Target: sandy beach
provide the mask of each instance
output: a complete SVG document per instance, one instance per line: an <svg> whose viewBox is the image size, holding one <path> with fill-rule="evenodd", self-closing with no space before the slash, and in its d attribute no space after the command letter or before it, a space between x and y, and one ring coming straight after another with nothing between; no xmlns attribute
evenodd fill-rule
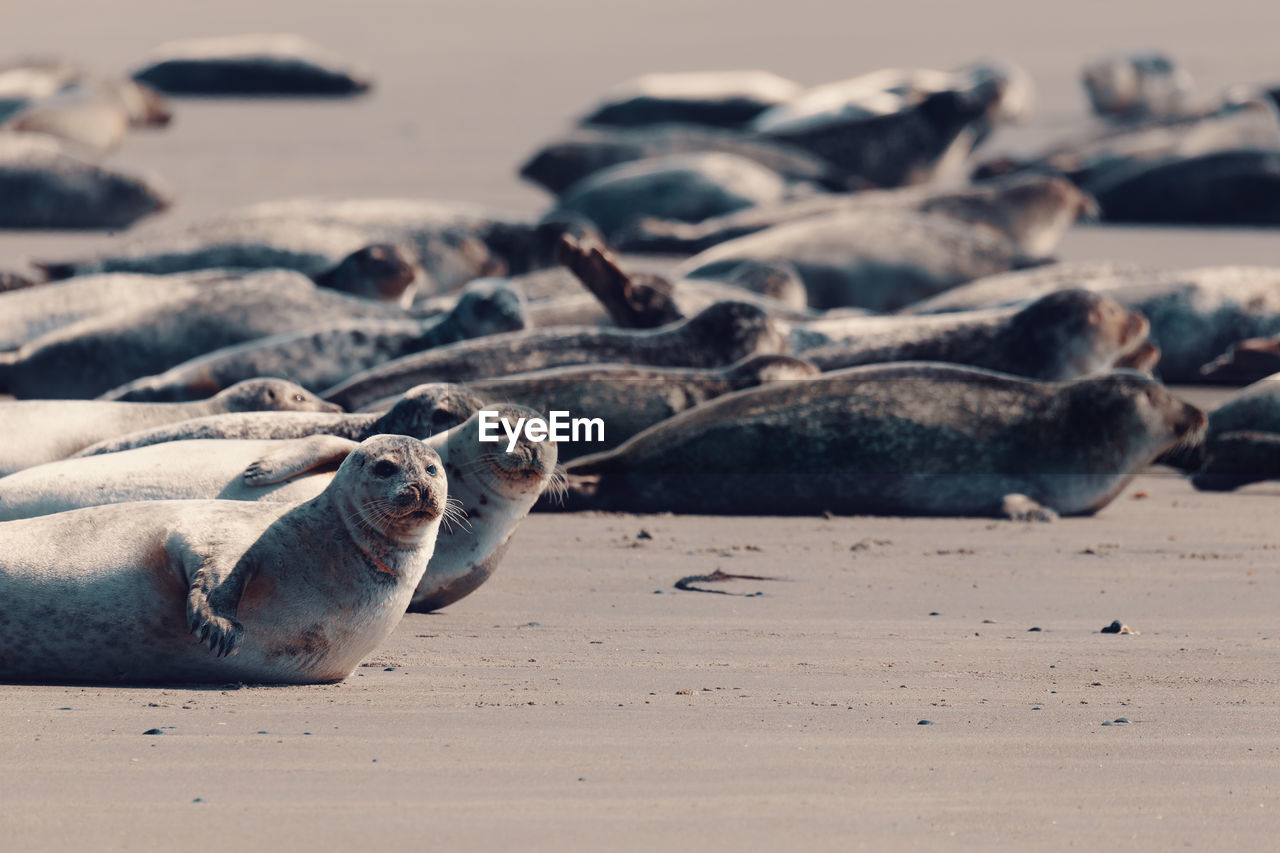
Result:
<svg viewBox="0 0 1280 853"><path fill-rule="evenodd" d="M474 595L436 615L407 615L390 640L345 683L318 687L193 689L5 686L0 691L0 846L7 850L302 849L751 849L852 850L1273 849L1280 832L1280 536L1275 521L1280 485L1256 485L1228 495L1199 493L1166 470L1138 477L1099 516L1032 525L982 519L804 518L536 515L521 526L498 574ZM891 65L951 66L985 55L1022 63L1038 82L1039 110L1033 124L1000 132L990 150L1026 150L1087 120L1076 77L1082 61L1109 50L1158 45L1184 61L1206 99L1235 81L1280 80L1275 44L1280 8L1254 2L1065 4L1049 9L998 0L969 4L904 3L890 9L803 0L748 8L736 3L400 3L225 2L198 7L138 0L91 8L81 1L7 2L0 57L53 53L119 73L167 38L257 30L299 31L369 67L380 85L370 98L340 103L178 101L171 129L131 136L110 163L159 175L179 199L173 210L134 229L139 235L260 201L298 196L410 196L465 200L517 211L541 211L548 199L515 178L517 163L613 83L643 71L762 66L811 84ZM1066 236L1060 257L1169 265L1280 264L1275 231L1084 226ZM0 232L0 269L110 244L102 234ZM678 591L677 580L718 570L777 579L741 580ZM1183 389L1198 404L1222 398L1223 390ZM1139 634L1098 633L1117 618Z"/></svg>

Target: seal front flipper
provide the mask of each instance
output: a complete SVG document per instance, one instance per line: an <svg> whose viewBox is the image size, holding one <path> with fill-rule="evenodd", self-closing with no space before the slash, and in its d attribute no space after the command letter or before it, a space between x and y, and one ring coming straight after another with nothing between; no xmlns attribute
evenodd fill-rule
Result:
<svg viewBox="0 0 1280 853"><path fill-rule="evenodd" d="M1058 519L1058 512L1042 505L1025 495L1014 493L1004 496L999 513L1002 517L1015 521L1033 522L1031 521L1048 522Z"/></svg>
<svg viewBox="0 0 1280 853"><path fill-rule="evenodd" d="M358 446L358 442L332 435L316 435L288 442L285 446L262 457L250 464L242 474L243 481L249 486L264 486L276 484L327 464L339 464Z"/></svg>
<svg viewBox="0 0 1280 853"><path fill-rule="evenodd" d="M228 572L219 567L216 556L204 556L183 539L179 547L185 552L182 556L185 569L190 579L187 600L187 620L189 628L198 641L207 646L218 658L236 653L243 638L244 628L235 617L246 585L253 571L244 561L239 562Z"/></svg>

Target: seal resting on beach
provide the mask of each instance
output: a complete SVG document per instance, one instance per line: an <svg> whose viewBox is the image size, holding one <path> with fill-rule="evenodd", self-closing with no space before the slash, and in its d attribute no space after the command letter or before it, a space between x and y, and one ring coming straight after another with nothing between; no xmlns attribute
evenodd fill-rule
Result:
<svg viewBox="0 0 1280 853"><path fill-rule="evenodd" d="M143 217L165 210L170 204L168 191L156 185L154 181L83 161L52 137L41 134L3 133L0 137L0 229L124 229Z"/></svg>
<svg viewBox="0 0 1280 853"><path fill-rule="evenodd" d="M251 34L198 38L169 42L158 47L150 62L133 73L133 79L171 95L237 96L253 95L348 96L364 93L372 86L369 78L326 50L298 34Z"/></svg>
<svg viewBox="0 0 1280 853"><path fill-rule="evenodd" d="M617 84L580 119L580 124L630 126L675 123L706 125L716 127L742 127L765 110L793 98L803 90L799 84L765 70L743 70L739 71L714 71L650 73Z"/></svg>
<svg viewBox="0 0 1280 853"><path fill-rule="evenodd" d="M361 445L339 434L319 434L292 440L200 439L161 443L102 455L58 461L0 479L0 520L20 519L111 503L205 499L295 503L313 498L323 491L346 456ZM506 540L556 474L557 450L555 441L533 442L522 433L510 451L505 434L499 442L479 441L479 417L474 415L443 433L424 423L415 434L442 457L449 480L449 499L455 518L440 531L434 556L413 597L410 609L435 610L475 590L494 570L502 558ZM489 411L513 424L538 414L524 407L495 405Z"/></svg>
<svg viewBox="0 0 1280 853"><path fill-rule="evenodd" d="M351 411L422 382L462 382L567 365L594 363L620 363L675 367L722 367L751 355L784 352L787 344L784 334L760 307L738 302L719 302L690 318L652 329L619 329L588 327L563 327L493 336L458 343L395 360L356 375L321 395Z"/></svg>
<svg viewBox="0 0 1280 853"><path fill-rule="evenodd" d="M179 364L162 373L133 380L103 395L105 399L143 401L175 401L199 399L250 376L283 376L313 391L330 387L361 371L373 368L389 360L464 340L525 329L529 325L523 301L513 289L495 284L466 290L447 313L422 320L357 319L262 338L222 348Z"/></svg>
<svg viewBox="0 0 1280 853"><path fill-rule="evenodd" d="M1149 378L1126 371L1058 384L1029 381L991 372L925 361L848 369L794 382L775 383L723 396L649 428L615 450L581 458L567 465L566 510L758 515L839 513L848 514L1037 517L1092 514L1108 504L1130 479L1169 446L1193 439L1204 425L1204 415Z"/></svg>
<svg viewBox="0 0 1280 853"><path fill-rule="evenodd" d="M11 681L118 683L179 682L325 683L343 680L396 627L431 557L446 504L446 477L440 456L415 438L379 435L348 456L325 491L306 503L269 505L216 501L149 502L98 507L0 524L0 593L6 605L0 624L0 679Z"/></svg>
<svg viewBox="0 0 1280 853"><path fill-rule="evenodd" d="M357 441L379 434L404 434L422 438L448 429L466 420L482 406L480 398L463 387L444 383L427 383L413 388L388 403L384 411L371 413L320 412L307 414L296 412L242 412L203 416L141 430L100 441L81 450L75 455L81 457L117 452L159 443L200 439L289 439L317 435L333 435Z"/></svg>
<svg viewBox="0 0 1280 853"><path fill-rule="evenodd" d="M243 412L337 412L340 408L322 400L295 384L274 377L241 381L207 400L191 403L122 403L93 400L42 400L0 401L0 433L5 437L0 446L0 476L22 469L63 458L100 441L163 424L170 424L204 416Z"/></svg>

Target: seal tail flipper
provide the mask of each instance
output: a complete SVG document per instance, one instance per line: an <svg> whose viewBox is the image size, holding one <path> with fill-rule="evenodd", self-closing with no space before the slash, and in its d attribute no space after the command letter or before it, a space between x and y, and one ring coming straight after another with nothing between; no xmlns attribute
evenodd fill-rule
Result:
<svg viewBox="0 0 1280 853"><path fill-rule="evenodd" d="M339 464L359 445L355 441L331 435L315 435L288 442L285 446L262 457L250 464L242 474L242 480L248 486L264 486L276 484L329 464Z"/></svg>
<svg viewBox="0 0 1280 853"><path fill-rule="evenodd" d="M601 242L589 236L579 238L566 234L561 238L558 258L600 302L615 323L624 328L651 328L684 318L671 296L671 284L654 276L628 274L619 267L615 258Z"/></svg>
<svg viewBox="0 0 1280 853"><path fill-rule="evenodd" d="M1191 479L1193 486L1200 491L1230 491L1251 483L1280 478L1280 434L1274 433L1240 431L1224 433L1215 437L1206 452L1203 467Z"/></svg>

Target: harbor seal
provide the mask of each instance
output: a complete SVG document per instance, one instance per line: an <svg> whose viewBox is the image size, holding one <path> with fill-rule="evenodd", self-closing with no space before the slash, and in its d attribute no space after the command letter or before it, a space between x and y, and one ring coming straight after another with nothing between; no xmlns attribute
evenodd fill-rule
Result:
<svg viewBox="0 0 1280 853"><path fill-rule="evenodd" d="M615 236L643 216L694 223L754 206L779 203L788 193L787 183L778 173L744 157L722 152L701 152L663 156L619 164L595 172L570 186L558 199L557 208L584 216L596 226L611 244Z"/></svg>
<svg viewBox="0 0 1280 853"><path fill-rule="evenodd" d="M569 463L566 509L761 515L822 513L986 516L1006 514L1088 515L1104 507L1134 475L1175 442L1191 440L1203 427L1204 415L1150 379L1128 371L1063 383L1042 383L971 368L922 362L854 368L795 382L775 383L722 396L647 429L616 449Z"/></svg>
<svg viewBox="0 0 1280 853"><path fill-rule="evenodd" d="M1116 170L1091 182L1089 188L1101 208L1104 219L1115 222L1269 226L1280 223L1280 150L1268 148L1241 148L1157 162L1142 168Z"/></svg>
<svg viewBox="0 0 1280 853"><path fill-rule="evenodd" d="M80 400L44 400L0 401L0 433L6 437L0 448L0 476L25 468L66 457L97 442L147 428L205 416L236 412L275 411L338 412L338 407L322 400L297 385L280 379L263 378L242 381L205 400L193 403L141 404Z"/></svg>
<svg viewBox="0 0 1280 853"><path fill-rule="evenodd" d="M1189 73L1167 54L1156 50L1101 57L1087 64L1082 71L1082 81L1094 113L1105 118L1121 120L1176 115L1184 109L1192 85Z"/></svg>
<svg viewBox="0 0 1280 853"><path fill-rule="evenodd" d="M885 210L859 210L839 212L783 224L719 244L687 260L674 271L675 277L712 278L745 260L785 261L797 269L807 287L810 307L822 309L849 306L889 312L977 278L1041 263L1022 254L1015 243L1005 236L971 227L944 215Z"/></svg>
<svg viewBox="0 0 1280 853"><path fill-rule="evenodd" d="M607 92L599 103L586 112L579 122L583 125L606 125L627 126L680 123L732 128L744 126L763 111L797 96L803 90L799 84L770 72L761 70L648 73L620 83Z"/></svg>
<svg viewBox="0 0 1280 853"><path fill-rule="evenodd" d="M578 128L550 141L532 155L519 169L520 177L558 196L575 183L600 170L623 163L668 155L701 152L723 152L737 155L761 164L794 183L810 183L834 190L862 189L866 182L852 181L831 164L812 153L776 140L756 138L732 130L676 124L637 127L600 127Z"/></svg>
<svg viewBox="0 0 1280 853"><path fill-rule="evenodd" d="M1238 431L1219 434L1206 448L1202 467L1191 476L1191 482L1196 489L1203 491L1231 491L1253 483L1280 479L1280 432Z"/></svg>
<svg viewBox="0 0 1280 853"><path fill-rule="evenodd" d="M980 279L905 309L910 313L927 313L1022 303L1041 294L1066 287L1081 288L1107 295L1127 308L1139 312L1150 321L1150 341L1163 352L1156 370L1166 382L1201 382L1200 367L1238 340L1280 334L1280 268L1233 266L1209 267L1179 270L1155 270L1131 266L1069 264Z"/></svg>
<svg viewBox="0 0 1280 853"><path fill-rule="evenodd" d="M200 38L169 42L158 47L150 61L133 73L133 79L169 95L234 96L352 96L367 92L372 84L368 77L325 49L297 34L253 34Z"/></svg>
<svg viewBox="0 0 1280 853"><path fill-rule="evenodd" d="M1201 472L1206 476L1197 483L1197 487L1213 490L1230 490L1247 483L1270 478L1278 469L1261 465L1262 459L1271 458L1267 440L1260 439L1260 435L1280 436L1280 373L1276 373L1249 385L1207 411L1208 424L1201 442L1164 455L1159 461L1193 475ZM1250 447L1259 447L1261 455L1254 479L1247 479Z"/></svg>
<svg viewBox="0 0 1280 853"><path fill-rule="evenodd" d="M196 439L287 439L318 435L333 435L357 441L379 434L402 434L425 438L463 422L483 405L479 397L462 387L443 383L428 383L413 388L391 401L382 412L349 414L330 411L306 414L299 412L242 412L203 416L135 431L88 445L74 455L82 457L117 452L153 444Z"/></svg>
<svg viewBox="0 0 1280 853"><path fill-rule="evenodd" d="M300 274L283 271L266 271L205 285L182 297L128 311L109 313L70 324L26 343L13 352L0 354L0 390L21 398L80 398L96 396L139 377L157 374L183 362L216 349L285 332L296 331L342 319L403 319L405 315L399 307L322 289Z"/></svg>
<svg viewBox="0 0 1280 853"><path fill-rule="evenodd" d="M822 194L750 208L694 223L647 218L639 219L613 237L613 243L619 251L670 254L693 254L724 242L788 222L850 210L882 209L946 215L966 223L991 227L1011 238L1028 257L1050 257L1068 228L1080 218L1097 216L1097 205L1071 182L1059 177L1021 174L960 188L911 187L846 194Z"/></svg>
<svg viewBox="0 0 1280 853"><path fill-rule="evenodd" d="M140 177L83 161L55 139L42 134L0 133L0 229L125 229L143 217L161 212L170 206L170 192L151 178Z"/></svg>
<svg viewBox="0 0 1280 853"><path fill-rule="evenodd" d="M760 307L738 302L720 302L693 317L653 329L625 329L564 327L513 333L461 342L395 360L354 376L321 395L351 411L425 381L462 382L566 365L610 362L658 366L709 367L724 366L751 355L784 352L787 345L784 335Z"/></svg>
<svg viewBox="0 0 1280 853"><path fill-rule="evenodd" d="M0 479L0 520L27 518L108 503L205 499L295 503L312 499L327 487L335 470L360 444L341 435L322 434L294 440L197 439L145 446L110 454L54 462ZM556 442L533 442L522 434L510 451L507 442L480 442L478 417L473 416L423 441L441 456L449 479L448 496L455 518L440 531L434 555L410 603L411 610L439 609L474 590L494 571L501 559L509 536L556 474ZM489 410L511 422L537 415L532 410L503 404Z"/></svg>
<svg viewBox="0 0 1280 853"><path fill-rule="evenodd" d="M1044 296L1024 306L915 317L897 315L811 321L795 325L792 350L825 371L877 363L905 361L933 361L964 365L1040 380L1069 380L1105 371L1122 362L1139 369L1152 369L1160 353L1146 349L1136 364L1127 360L1145 346L1149 327L1146 318L1103 295L1081 290L1063 290ZM836 340L813 347L798 345L798 339L808 336Z"/></svg>
<svg viewBox="0 0 1280 853"><path fill-rule="evenodd" d="M122 683L179 682L325 683L343 680L396 627L430 559L446 504L446 479L441 458L415 438L378 435L349 455L326 490L307 503L269 505L198 501L135 503L91 508L0 525L0 588L6 611L0 623L0 679L11 681Z"/></svg>
<svg viewBox="0 0 1280 853"><path fill-rule="evenodd" d="M289 332L222 348L179 364L158 375L140 378L107 392L105 399L144 401L175 401L199 399L250 376L282 376L312 391L331 387L356 373L377 366L389 360L463 340L522 330L529 325L523 302L513 289L488 281L479 288L469 285L446 314L425 319L384 320L376 319L352 320L296 332Z"/></svg>

